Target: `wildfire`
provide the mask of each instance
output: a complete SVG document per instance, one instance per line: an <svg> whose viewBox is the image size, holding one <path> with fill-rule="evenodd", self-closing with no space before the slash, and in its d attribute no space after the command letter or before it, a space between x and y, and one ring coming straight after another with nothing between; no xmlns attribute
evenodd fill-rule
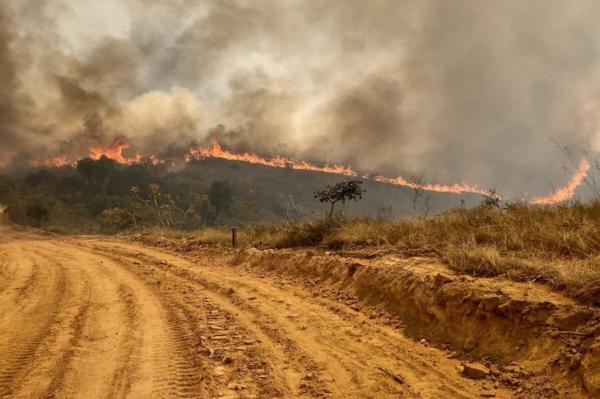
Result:
<svg viewBox="0 0 600 399"><path fill-rule="evenodd" d="M134 154L133 156L129 157L123 154L132 147L126 140L117 140L110 147L106 147L98 146L91 148L89 153L89 157L96 160L104 156L122 164L129 164L138 163L142 161L142 156L138 154Z"/></svg>
<svg viewBox="0 0 600 399"><path fill-rule="evenodd" d="M218 142L213 141L210 147L191 149L186 155L186 162L195 159L214 158L218 158L245 162L278 168L288 168L292 169L343 175L353 177L358 176L358 172L349 167L338 165L330 165L320 166L304 161L300 161L292 160L279 156L268 158L264 158L256 154L250 153L239 154L223 149ZM375 176L374 180L384 183L413 188L419 188L428 191L455 193L469 193L486 194L484 190L463 183L450 185L432 184L418 184L410 182L402 177L391 178L383 176Z"/></svg>
<svg viewBox="0 0 600 399"><path fill-rule="evenodd" d="M587 160L583 159L580 163L576 172L569 181L567 185L554 191L554 192L547 196L535 198L531 202L532 204L543 205L547 205L556 204L573 198L575 191L582 183L585 179L591 167Z"/></svg>
<svg viewBox="0 0 600 399"><path fill-rule="evenodd" d="M189 150L185 157L186 161L189 162L193 160L209 158L217 158L244 162L277 168L288 168L298 170L305 170L309 171L343 175L353 177L359 174L349 167L338 165L330 165L320 166L303 161L291 160L280 156L276 156L269 158L264 158L256 154L250 153L243 153L239 154L223 149L218 142L213 141L210 147L202 148L194 148Z"/></svg>
<svg viewBox="0 0 600 399"><path fill-rule="evenodd" d="M253 153L237 153L224 149L218 142L214 141L207 147L198 147L189 149L184 156L186 162L209 158L215 158L250 163L275 168L283 168L340 175L351 177L359 176L358 172L347 166L337 165L326 165L322 166L299 160L293 160L280 156L275 156L266 158ZM375 180L382 183L434 192L459 194L464 193L487 195L487 191L476 186L465 183L457 183L448 185L428 183L417 183L400 176L392 178L380 175L372 177L366 175L362 178ZM104 156L122 164L132 164L146 162L157 164L165 163L166 161L154 155L144 157L137 153L126 155L131 147L130 143L124 139L115 141L110 147L98 146L92 147L89 151L89 157L96 160ZM559 203L573 198L576 190L583 182L591 168L589 162L582 160L576 172L567 185L556 190L548 196L534 198L530 203L540 205L546 205ZM35 166L50 166L54 167L73 166L78 162L64 155L52 158L44 157L31 163Z"/></svg>
<svg viewBox="0 0 600 399"><path fill-rule="evenodd" d="M476 186L469 185L465 183L456 183L451 185L435 184L427 183L419 184L408 180L401 176L395 178L391 178L383 176L377 176L373 179L379 182L395 185L407 187L415 189L421 189L427 191L446 193L453 193L457 194L464 193L472 193L484 195L489 193L485 190L481 189Z"/></svg>
<svg viewBox="0 0 600 399"><path fill-rule="evenodd" d="M287 168L343 175L353 177L358 176L358 172L349 167L338 165L331 165L320 166L303 161L292 160L279 156L265 158L253 153L236 153L226 150L217 142L213 141L210 147L190 149L185 157L187 162L195 159L216 158L245 162L276 168ZM383 183L434 192L459 194L464 193L487 195L488 191L466 183L457 183L449 185L428 183L418 183L412 182L401 176L393 178L379 175L371 179ZM581 185L590 169L590 165L586 160L582 160L576 173L565 187L559 189L547 196L536 198L530 202L534 204L546 205L559 203L573 198L576 188Z"/></svg>
<svg viewBox="0 0 600 399"><path fill-rule="evenodd" d="M89 149L88 157L92 159L97 160L104 156L122 164L131 164L143 162L143 158L140 154L135 154L132 156L125 156L126 151L130 149L131 145L126 140L122 139L114 142L111 146L107 147L98 145ZM62 167L69 166L74 167L77 163L77 159L64 155L60 155L53 157L47 156L41 157L30 162L32 166L41 167ZM163 161L154 156L150 156L147 161L157 164Z"/></svg>
<svg viewBox="0 0 600 399"><path fill-rule="evenodd" d="M38 159L31 162L32 165L38 167L58 167L73 166L77 163L64 155L62 155L55 157L43 157Z"/></svg>

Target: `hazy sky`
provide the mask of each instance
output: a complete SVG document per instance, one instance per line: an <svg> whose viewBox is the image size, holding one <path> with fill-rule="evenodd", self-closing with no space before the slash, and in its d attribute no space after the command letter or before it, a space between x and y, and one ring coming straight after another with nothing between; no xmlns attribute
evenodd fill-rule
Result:
<svg viewBox="0 0 600 399"><path fill-rule="evenodd" d="M552 140L571 149L577 159L582 150L600 151L600 24L596 23L600 8L598 1L518 0L489 1L473 0L432 1L364 0L325 1L307 0L198 1L186 0L3 0L0 6L0 112L1 158L17 152L84 155L91 144L109 144L117 137L127 136L141 153L175 154L192 143L203 143L213 136L234 149L286 155L318 161L341 162L362 170L391 175L423 171L428 181L466 181L514 195L544 193L568 180L563 165L567 160Z"/></svg>

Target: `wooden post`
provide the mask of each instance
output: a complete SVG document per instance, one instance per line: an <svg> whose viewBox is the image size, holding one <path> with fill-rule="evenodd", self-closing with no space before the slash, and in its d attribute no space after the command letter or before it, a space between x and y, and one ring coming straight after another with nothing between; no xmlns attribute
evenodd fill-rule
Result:
<svg viewBox="0 0 600 399"><path fill-rule="evenodd" d="M232 241L232 247L235 248L237 247L237 227L232 227L232 237L231 235Z"/></svg>

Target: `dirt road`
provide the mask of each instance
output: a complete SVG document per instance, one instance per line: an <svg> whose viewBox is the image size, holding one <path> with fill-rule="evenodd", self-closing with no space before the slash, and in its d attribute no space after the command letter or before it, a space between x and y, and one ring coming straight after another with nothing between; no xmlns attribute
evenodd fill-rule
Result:
<svg viewBox="0 0 600 399"><path fill-rule="evenodd" d="M344 304L316 297L309 290L212 261L193 263L175 255L122 242L97 238L63 238L2 224L0 228L0 398L387 398L471 398L494 389L496 397L510 397L507 392L495 389L485 382L463 379L458 372L459 361L448 359L444 352L405 338L399 331Z"/></svg>

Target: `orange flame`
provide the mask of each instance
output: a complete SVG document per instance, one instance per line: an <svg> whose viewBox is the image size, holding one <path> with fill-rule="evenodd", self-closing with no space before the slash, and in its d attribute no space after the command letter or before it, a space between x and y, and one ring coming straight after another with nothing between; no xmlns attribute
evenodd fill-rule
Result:
<svg viewBox="0 0 600 399"><path fill-rule="evenodd" d="M464 193L471 193L485 195L489 193L485 190L481 189L476 186L469 185L465 183L457 183L450 185L423 183L421 184L409 181L401 176L395 178L391 178L383 176L375 176L373 180L384 183L428 191L444 193L453 193L457 194Z"/></svg>
<svg viewBox="0 0 600 399"><path fill-rule="evenodd" d="M132 147L126 139L121 139L114 142L111 146L107 147L98 145L90 148L87 156L92 159L97 160L104 156L115 161L115 162L123 164L131 164L143 162L144 158L139 154L135 154L131 156L126 156L124 153ZM32 161L31 160L31 165L38 167L55 167L74 166L77 164L77 160L66 155L59 155L54 157L44 156ZM150 156L147 160L154 164L164 163L162 162L164 161L154 156Z"/></svg>
<svg viewBox="0 0 600 399"><path fill-rule="evenodd" d="M195 159L214 158L218 158L245 162L278 168L287 168L343 175L353 177L358 176L358 173L349 167L338 165L330 165L320 166L310 163L304 161L290 160L280 156L268 158L263 158L256 154L250 153L237 154L227 150L224 150L218 142L213 141L210 147L204 148L197 148L189 150L186 156L186 161L190 161ZM432 184L418 184L410 182L402 177L392 178L381 176L376 176L373 179L379 182L413 188L419 188L428 191L455 193L470 193L485 194L486 191L463 183L450 185Z"/></svg>
<svg viewBox="0 0 600 399"><path fill-rule="evenodd" d="M92 147L89 151L89 157L96 160L104 156L122 164L129 164L138 163L142 161L143 157L137 153L130 157L124 155L124 152L130 149L131 145L125 140L117 140L109 147L104 147L100 146Z"/></svg>
<svg viewBox="0 0 600 399"><path fill-rule="evenodd" d="M76 162L70 159L64 155L53 157L43 157L38 159L31 162L32 165L38 167L56 167L75 166Z"/></svg>
<svg viewBox="0 0 600 399"><path fill-rule="evenodd" d="M591 167L587 160L583 159L580 163L577 170L570 180L567 185L554 191L554 192L547 196L535 198L531 202L532 204L543 205L552 205L572 199L576 190L582 183L585 179Z"/></svg>
<svg viewBox="0 0 600 399"><path fill-rule="evenodd" d="M269 158L264 158L252 153L244 153L240 154L225 150L221 146L218 142L213 141L210 147L202 148L192 148L186 153L185 158L187 162L194 160L209 158L217 158L244 162L276 168L288 168L298 170L305 170L309 171L343 175L355 177L359 174L349 167L338 165L330 165L320 166L310 163L304 161L290 160L280 156L276 156Z"/></svg>
<svg viewBox="0 0 600 399"><path fill-rule="evenodd" d="M253 153L237 153L224 149L218 142L213 141L209 147L198 147L189 149L184 157L186 162L209 158L217 158L254 164L275 168L285 168L341 175L352 177L360 176L358 172L349 167L340 165L327 165L321 166L304 161L296 160L291 160L281 156L276 156L265 158ZM487 195L487 191L476 186L465 183L457 183L449 185L413 182L401 176L393 178L380 175L372 177L366 175L362 178L369 178L382 183L434 192L459 194L464 193ZM107 157L121 164L130 164L141 163L145 160L154 164L161 164L166 162L165 160L153 155L146 158L137 153L131 156L123 154L132 147L125 139L114 142L110 147L96 146L89 149L89 157L96 160L103 156ZM582 184L592 166L584 159L580 164L577 171L566 186L558 189L548 196L534 198L530 203L540 205L556 204L573 198L575 190ZM31 163L35 166L51 166L55 167L74 166L77 162L63 155L52 158L44 157Z"/></svg>
<svg viewBox="0 0 600 399"><path fill-rule="evenodd" d="M349 167L339 165L329 166L331 165L320 166L303 161L290 160L280 156L265 158L253 153L236 153L226 150L217 142L213 141L210 147L190 149L185 156L187 163L194 159L215 158L245 162L276 168L287 168L343 175L354 177L359 173ZM418 183L412 182L401 176L393 178L379 175L371 179L383 183L434 192L459 194L466 193L488 195L488 191L466 183L457 183L449 185L428 183ZM572 198L577 187L583 182L590 168L589 162L582 160L577 172L566 186L557 190L549 196L536 198L530 202L533 204L555 204ZM362 177L369 178L367 175Z"/></svg>

